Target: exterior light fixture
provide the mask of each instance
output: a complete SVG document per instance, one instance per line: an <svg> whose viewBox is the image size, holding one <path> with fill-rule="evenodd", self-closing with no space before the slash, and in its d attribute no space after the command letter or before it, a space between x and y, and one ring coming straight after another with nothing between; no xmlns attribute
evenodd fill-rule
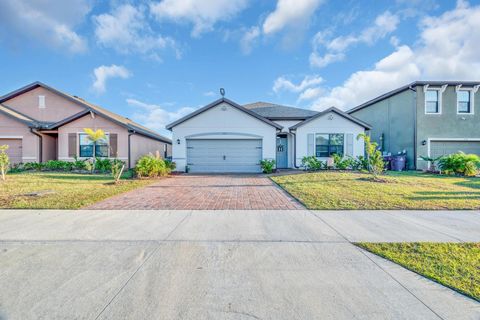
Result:
<svg viewBox="0 0 480 320"><path fill-rule="evenodd" d="M424 146L428 143L426 142L428 141L424 140L420 143Z"/></svg>
<svg viewBox="0 0 480 320"><path fill-rule="evenodd" d="M179 146L181 142L180 139L177 139L176 141Z"/></svg>

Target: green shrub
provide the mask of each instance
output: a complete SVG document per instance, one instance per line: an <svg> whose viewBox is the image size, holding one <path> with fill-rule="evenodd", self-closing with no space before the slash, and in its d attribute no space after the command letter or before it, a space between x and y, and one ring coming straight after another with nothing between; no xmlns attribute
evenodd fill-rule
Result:
<svg viewBox="0 0 480 320"><path fill-rule="evenodd" d="M170 172L174 171L176 168L176 163L171 160L165 159L164 161L166 166L169 171Z"/></svg>
<svg viewBox="0 0 480 320"><path fill-rule="evenodd" d="M466 154L462 152L452 154L442 157L438 162L438 166L440 170L446 174L455 174L469 176L475 176L478 172L480 165L480 156L473 154Z"/></svg>
<svg viewBox="0 0 480 320"><path fill-rule="evenodd" d="M271 159L263 159L265 160L261 160L260 163L262 170L264 173L268 174L272 173L275 167L275 160Z"/></svg>
<svg viewBox="0 0 480 320"><path fill-rule="evenodd" d="M73 163L68 161L53 160L49 160L42 166L40 166L40 170L45 169L43 170L54 171L71 171L73 168Z"/></svg>
<svg viewBox="0 0 480 320"><path fill-rule="evenodd" d="M111 172L112 168L112 160L111 160L107 158L98 158L97 156L95 163L95 170L105 173L107 172Z"/></svg>
<svg viewBox="0 0 480 320"><path fill-rule="evenodd" d="M343 170L350 169L355 165L355 159L349 156L345 157L341 157L340 155L334 154L333 157L334 165L335 169Z"/></svg>
<svg viewBox="0 0 480 320"><path fill-rule="evenodd" d="M163 159L159 157L154 156L151 154L143 156L138 160L136 164L135 169L136 174L140 177L148 177L152 178L166 175L169 173L169 169L167 168Z"/></svg>
<svg viewBox="0 0 480 320"><path fill-rule="evenodd" d="M368 171L369 163L368 165L368 160L363 156L358 156L355 160L354 158L351 166L352 170L361 171Z"/></svg>
<svg viewBox="0 0 480 320"><path fill-rule="evenodd" d="M43 163L32 162L28 162L23 164L23 169L29 171L29 170L40 171L44 169L45 168L45 164Z"/></svg>
<svg viewBox="0 0 480 320"><path fill-rule="evenodd" d="M303 157L301 163L303 168L304 166L305 170L313 171L316 171L327 168L327 164L325 161L324 163L316 158L315 156L305 156L307 157Z"/></svg>
<svg viewBox="0 0 480 320"><path fill-rule="evenodd" d="M87 160L79 160L75 155L73 163L73 169L75 170L91 170L91 166L90 168L87 164ZM87 168L88 166L88 169Z"/></svg>

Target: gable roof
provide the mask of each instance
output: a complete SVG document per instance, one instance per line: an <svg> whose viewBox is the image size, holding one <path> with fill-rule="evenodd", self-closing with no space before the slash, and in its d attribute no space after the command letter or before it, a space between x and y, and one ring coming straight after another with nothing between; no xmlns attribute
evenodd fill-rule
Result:
<svg viewBox="0 0 480 320"><path fill-rule="evenodd" d="M185 116L178 120L171 123L166 126L167 129L170 130L175 126L184 122L212 108L221 104L222 103L226 103L235 108L250 115L251 116L280 130L284 127L248 109L226 98L221 98L189 114Z"/></svg>
<svg viewBox="0 0 480 320"><path fill-rule="evenodd" d="M302 126L320 117L329 113L329 112L333 112L367 129L371 129L370 125L358 119L339 109L334 107L330 107L330 108L318 113L314 116L299 123L289 128L290 130L294 130L301 126Z"/></svg>
<svg viewBox="0 0 480 320"><path fill-rule="evenodd" d="M416 91L415 86L422 86L426 85L437 86L447 85L451 86L462 85L471 86L480 85L480 81L415 81L401 87L388 92L355 107L347 111L348 114L352 113L367 107L385 99L389 98L397 94L410 89L411 90Z"/></svg>
<svg viewBox="0 0 480 320"><path fill-rule="evenodd" d="M254 102L256 103L245 104L244 107L262 116L271 120L304 120L313 116L319 112L294 107L281 105L265 102Z"/></svg>
<svg viewBox="0 0 480 320"><path fill-rule="evenodd" d="M70 117L55 123L43 124L32 119L35 123L48 129L52 129L53 128L77 119L89 112L92 112L102 116L130 130L153 139L169 143L171 143L171 139L163 136L150 129L139 124L125 117L119 115L108 110L88 102L79 97L68 94L47 85L41 82L37 81L0 97L0 103L13 98L36 88L41 87L61 96L66 99L86 108L86 111L78 113Z"/></svg>

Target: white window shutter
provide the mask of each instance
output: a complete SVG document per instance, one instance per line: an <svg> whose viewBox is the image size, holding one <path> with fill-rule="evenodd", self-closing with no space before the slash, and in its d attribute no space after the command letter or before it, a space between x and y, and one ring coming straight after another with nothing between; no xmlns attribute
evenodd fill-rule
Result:
<svg viewBox="0 0 480 320"><path fill-rule="evenodd" d="M350 156L353 157L353 134L349 133L347 134L346 135L346 156Z"/></svg>
<svg viewBox="0 0 480 320"><path fill-rule="evenodd" d="M315 137L313 133L309 133L308 135L307 133L307 155L310 156L314 156L315 154L314 148L315 146Z"/></svg>

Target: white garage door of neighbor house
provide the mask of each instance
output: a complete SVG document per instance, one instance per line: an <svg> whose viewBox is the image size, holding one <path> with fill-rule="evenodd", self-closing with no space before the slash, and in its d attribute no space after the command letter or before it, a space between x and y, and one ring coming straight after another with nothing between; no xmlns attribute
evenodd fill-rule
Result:
<svg viewBox="0 0 480 320"><path fill-rule="evenodd" d="M480 155L480 141L431 141L430 152L431 157L437 157L454 153L461 151L468 154L476 154Z"/></svg>
<svg viewBox="0 0 480 320"><path fill-rule="evenodd" d="M261 172L260 163L262 156L262 141L257 139L253 140L233 140L210 139L194 140L187 140L187 164L189 172L234 173L256 173Z"/></svg>
<svg viewBox="0 0 480 320"><path fill-rule="evenodd" d="M9 147L6 152L9 157L11 165L12 164L21 163L22 161L22 139L4 139L0 138L0 145L8 145Z"/></svg>

